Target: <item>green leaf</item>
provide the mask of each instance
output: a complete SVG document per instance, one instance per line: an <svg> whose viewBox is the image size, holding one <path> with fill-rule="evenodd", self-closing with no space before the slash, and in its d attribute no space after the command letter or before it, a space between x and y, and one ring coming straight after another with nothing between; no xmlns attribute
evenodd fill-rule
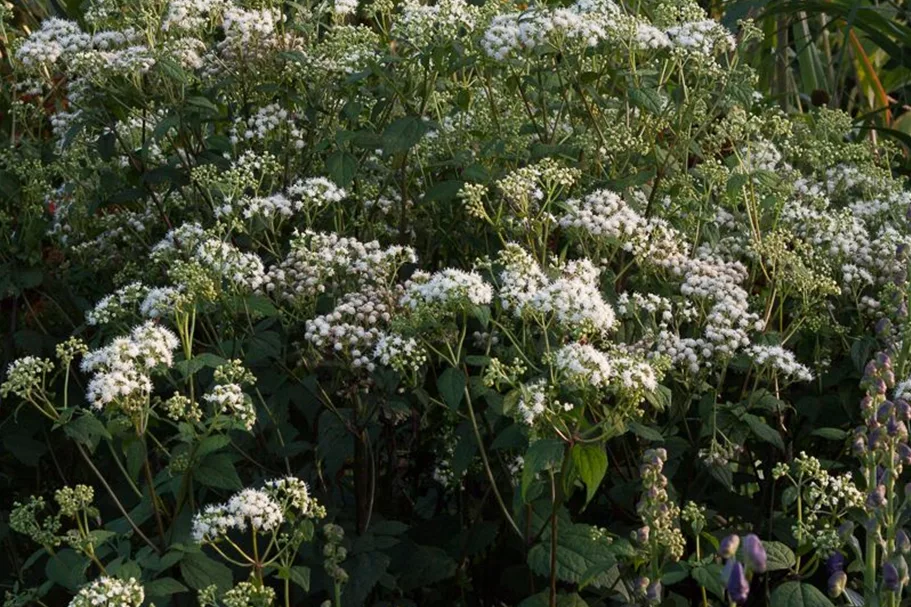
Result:
<svg viewBox="0 0 911 607"><path fill-rule="evenodd" d="M762 541L767 555L767 571L775 571L791 569L796 563L795 553L788 546L780 542L774 541Z"/></svg>
<svg viewBox="0 0 911 607"><path fill-rule="evenodd" d="M464 392L466 384L466 378L463 372L457 368L449 367L438 377L437 386L441 396L446 404L453 410L457 410L464 396Z"/></svg>
<svg viewBox="0 0 911 607"><path fill-rule="evenodd" d="M402 590L406 591L419 588L425 588L454 576L457 566L457 562L441 548L428 546L415 546L409 553L409 557L403 570L398 579L398 583Z"/></svg>
<svg viewBox="0 0 911 607"><path fill-rule="evenodd" d="M345 562L345 569L350 573L349 581L344 587L342 597L342 607L362 607L371 591L385 574L391 561L389 556L380 552L367 552L358 554Z"/></svg>
<svg viewBox="0 0 911 607"><path fill-rule="evenodd" d="M663 442L665 437L657 430L653 428L637 422L629 421L627 424L629 430L641 438L649 441L658 442Z"/></svg>
<svg viewBox="0 0 911 607"><path fill-rule="evenodd" d="M16 459L27 466L33 467L37 466L41 457L47 450L47 446L43 443L32 438L20 432L8 434L3 437L3 445Z"/></svg>
<svg viewBox="0 0 911 607"><path fill-rule="evenodd" d="M722 566L716 563L703 566L694 567L691 573L692 578L696 581L699 586L708 590L720 598L724 598L725 589L722 580Z"/></svg>
<svg viewBox="0 0 911 607"><path fill-rule="evenodd" d="M833 607L833 603L821 592L811 585L794 581L790 581L781 585L774 590L769 598L770 604L776 607Z"/></svg>
<svg viewBox="0 0 911 607"><path fill-rule="evenodd" d="M646 392L646 399L656 410L663 411L667 410L670 406L672 401L672 393L670 388L659 384L654 391Z"/></svg>
<svg viewBox="0 0 911 607"><path fill-rule="evenodd" d="M353 180L357 171L357 160L355 156L347 152L337 151L327 157L326 162L326 168L329 176L339 187L347 187Z"/></svg>
<svg viewBox="0 0 911 607"><path fill-rule="evenodd" d="M181 577L191 589L201 590L214 583L223 593L233 586L233 576L231 570L225 565L200 552L187 554L180 562Z"/></svg>
<svg viewBox="0 0 911 607"><path fill-rule="evenodd" d="M527 497L528 490L534 480L536 475L543 470L561 463L564 453L564 443L557 439L542 439L531 444L524 457L524 465L522 475L521 493L523 500Z"/></svg>
<svg viewBox="0 0 911 607"><path fill-rule="evenodd" d="M407 151L417 144L426 132L428 128L424 121L420 118L413 116L406 116L391 123L384 131L382 137L383 149L388 154L402 153Z"/></svg>
<svg viewBox="0 0 911 607"><path fill-rule="evenodd" d="M229 436L225 435L212 435L204 438L197 449L196 456L200 459L211 453L217 452L226 446L231 443Z"/></svg>
<svg viewBox="0 0 911 607"><path fill-rule="evenodd" d="M603 445L593 444L580 444L573 445L570 451L570 462L586 487L586 504L590 502L606 473L608 462L606 451Z"/></svg>
<svg viewBox="0 0 911 607"><path fill-rule="evenodd" d="M86 413L70 421L64 425L64 432L73 439L93 450L101 438L111 439L111 435L99 419L90 413Z"/></svg>
<svg viewBox="0 0 911 607"><path fill-rule="evenodd" d="M579 594L575 593L570 594L558 593L556 603L557 607L587 607L588 604L582 598ZM549 591L544 591L525 599L520 603L518 607L549 607Z"/></svg>
<svg viewBox="0 0 911 607"><path fill-rule="evenodd" d="M606 539L597 539L592 526L581 524L574 525L558 525L558 531L556 557L556 571L558 579L565 582L576 584L586 581L594 587L604 588L609 586L609 571L617 562ZM549 526L542 535L545 540L533 546L528 555L528 565L536 574L546 577L550 576L550 534Z"/></svg>
<svg viewBox="0 0 911 607"><path fill-rule="evenodd" d="M45 568L45 574L47 579L73 592L86 582L85 572L89 562L73 550L66 548L59 551L48 559Z"/></svg>
<svg viewBox="0 0 911 607"><path fill-rule="evenodd" d="M200 462L194 471L194 478L199 482L207 486L220 489L232 490L241 489L243 485L238 475L231 457L226 454L220 454L216 453L208 456Z"/></svg>
<svg viewBox="0 0 911 607"><path fill-rule="evenodd" d="M283 568L279 571L278 576L281 579L287 579L293 582L302 588L305 592L309 592L310 588L310 581L311 573L310 568L303 566L293 566L291 567Z"/></svg>
<svg viewBox="0 0 911 607"><path fill-rule="evenodd" d="M778 431L774 429L757 416L748 413L744 413L741 419L746 422L753 434L760 439L773 445L783 452L785 448L784 443Z"/></svg>
<svg viewBox="0 0 911 607"><path fill-rule="evenodd" d="M191 96L186 99L187 105L204 111L202 112L218 115L220 112L219 108L211 101L208 98L200 96Z"/></svg>
<svg viewBox="0 0 911 607"><path fill-rule="evenodd" d="M144 584L144 588L147 595L158 597L164 597L188 591L187 587L171 577L164 577Z"/></svg>
<svg viewBox="0 0 911 607"><path fill-rule="evenodd" d="M829 440L843 440L848 436L847 432L841 429L828 427L815 429L811 433L812 436L817 436Z"/></svg>

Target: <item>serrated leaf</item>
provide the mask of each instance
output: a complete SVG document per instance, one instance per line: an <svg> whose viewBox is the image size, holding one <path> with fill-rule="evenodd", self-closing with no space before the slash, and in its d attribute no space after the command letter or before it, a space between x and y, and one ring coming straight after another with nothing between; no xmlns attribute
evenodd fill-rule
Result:
<svg viewBox="0 0 911 607"><path fill-rule="evenodd" d="M537 474L550 467L554 467L561 462L564 454L564 443L556 439L542 439L531 444L524 457L521 492L523 500L527 497L528 490Z"/></svg>
<svg viewBox="0 0 911 607"><path fill-rule="evenodd" d="M785 451L785 446L783 441L779 432L767 424L760 417L748 413L744 413L741 418L748 426L753 434L758 438L773 445L781 451Z"/></svg>
<svg viewBox="0 0 911 607"><path fill-rule="evenodd" d="M180 562L181 577L188 586L195 590L201 590L214 583L223 593L233 586L233 576L231 570L225 565L200 552L186 554Z"/></svg>
<svg viewBox="0 0 911 607"><path fill-rule="evenodd" d="M438 389L443 400L451 409L456 410L458 409L463 397L466 384L466 378L463 372L457 368L449 367L439 377L437 383Z"/></svg>
<svg viewBox="0 0 911 607"><path fill-rule="evenodd" d="M86 413L73 419L64 425L64 432L69 436L78 442L93 449L101 438L111 439L111 435L102 423L95 416L90 413Z"/></svg>
<svg viewBox="0 0 911 607"><path fill-rule="evenodd" d="M171 577L164 577L144 584L144 588L147 595L161 597L167 596L188 591L187 587Z"/></svg>
<svg viewBox="0 0 911 607"><path fill-rule="evenodd" d="M586 487L586 504L590 502L604 477L607 470L608 461L605 449L602 445L581 443L573 446L570 452L570 459L572 466Z"/></svg>
<svg viewBox="0 0 911 607"><path fill-rule="evenodd" d="M406 116L391 123L384 131L382 137L383 149L388 154L402 153L407 151L417 144L426 132L428 127L421 118L413 116Z"/></svg>
<svg viewBox="0 0 911 607"><path fill-rule="evenodd" d="M794 581L790 581L778 586L771 594L769 598L770 604L776 607L833 607L833 603L821 592L813 586L809 584Z"/></svg>
<svg viewBox="0 0 911 607"><path fill-rule="evenodd" d="M655 442L664 442L664 437L658 430L637 422L631 421L626 424L629 430L641 438Z"/></svg>
<svg viewBox="0 0 911 607"><path fill-rule="evenodd" d="M221 489L232 490L241 489L243 485L238 475L232 460L227 454L223 454L215 453L208 456L201 461L194 471L194 478L202 484L211 487Z"/></svg>
<svg viewBox="0 0 911 607"><path fill-rule="evenodd" d="M587 580L589 585L600 588L609 587L609 571L617 562L611 551L610 546L605 540L598 539L590 525L576 524L574 525L558 525L558 531L556 557L556 574L560 581L577 584ZM542 536L545 540L533 546L528 555L528 565L536 574L546 577L550 577L550 532L548 528Z"/></svg>
<svg viewBox="0 0 911 607"><path fill-rule="evenodd" d="M775 571L791 569L796 563L796 558L794 553L791 548L781 542L773 541L763 541L762 543L765 549L767 556L767 571Z"/></svg>
<svg viewBox="0 0 911 607"><path fill-rule="evenodd" d="M691 572L691 576L699 585L720 598L724 598L725 589L722 580L722 566L716 563L707 565L694 567Z"/></svg>
<svg viewBox="0 0 911 607"><path fill-rule="evenodd" d="M230 437L226 435L212 435L204 438L197 449L196 456L201 459L207 455L219 451L230 443Z"/></svg>
<svg viewBox="0 0 911 607"><path fill-rule="evenodd" d="M353 180L357 171L357 160L355 156L347 152L337 151L327 157L326 162L326 169L329 176L339 187L347 187Z"/></svg>

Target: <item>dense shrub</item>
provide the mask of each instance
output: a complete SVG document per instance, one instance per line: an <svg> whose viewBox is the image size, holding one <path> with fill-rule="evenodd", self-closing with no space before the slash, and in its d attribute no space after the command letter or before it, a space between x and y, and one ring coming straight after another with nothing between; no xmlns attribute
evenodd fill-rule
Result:
<svg viewBox="0 0 911 607"><path fill-rule="evenodd" d="M15 42L9 141L1 157L4 316L15 357L4 376L2 425L7 605L266 605L546 605L833 604L898 605L908 579L904 464L911 461L907 297L908 196L890 171L898 150L858 135L849 116L829 109L789 118L754 89L754 72L741 60L759 33L745 21L734 36L689 2L582 0L566 6L471 5L459 0L317 4L263 0L96 0L79 23L53 18Z"/></svg>

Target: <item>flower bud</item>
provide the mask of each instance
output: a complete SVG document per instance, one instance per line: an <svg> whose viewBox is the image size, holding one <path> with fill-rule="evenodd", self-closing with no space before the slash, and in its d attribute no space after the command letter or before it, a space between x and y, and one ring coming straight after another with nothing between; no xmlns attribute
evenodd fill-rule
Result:
<svg viewBox="0 0 911 607"><path fill-rule="evenodd" d="M840 552L835 552L827 558L826 563L827 571L831 574L844 570L845 560L844 556Z"/></svg>
<svg viewBox="0 0 911 607"><path fill-rule="evenodd" d="M906 422L911 421L911 405L904 399L900 398L895 400L895 413L897 418L901 420Z"/></svg>
<svg viewBox="0 0 911 607"><path fill-rule="evenodd" d="M837 532L840 539L847 541L853 535L855 527L854 523L851 521L845 521L838 527ZM836 554L841 557L842 563L844 562L844 557L837 553Z"/></svg>
<svg viewBox="0 0 911 607"><path fill-rule="evenodd" d="M889 420L892 415L893 409L893 402L886 400L878 408L876 414L876 418L879 423L884 424Z"/></svg>
<svg viewBox="0 0 911 607"><path fill-rule="evenodd" d="M878 352L876 356L877 362L881 368L886 369L892 369L892 362L890 357L888 353L884 351L880 351L882 352Z"/></svg>
<svg viewBox="0 0 911 607"><path fill-rule="evenodd" d="M758 573L765 573L767 565L767 555L764 547L760 539L754 534L749 534L743 538L743 554L745 563L749 568Z"/></svg>
<svg viewBox="0 0 911 607"><path fill-rule="evenodd" d="M881 336L886 335L890 331L891 327L891 322L886 318L881 318L875 325L875 331L876 335Z"/></svg>
<svg viewBox="0 0 911 607"><path fill-rule="evenodd" d="M874 509L884 506L886 502L886 487L881 484L868 494L866 504L869 508Z"/></svg>
<svg viewBox="0 0 911 607"><path fill-rule="evenodd" d="M888 591L893 592L897 592L900 584L900 580L898 571L894 565L890 562L883 563L882 572L883 588Z"/></svg>
<svg viewBox="0 0 911 607"><path fill-rule="evenodd" d="M649 540L650 532L650 527L646 525L636 530L631 533L631 539L635 542L641 545L647 544Z"/></svg>
<svg viewBox="0 0 911 607"><path fill-rule="evenodd" d="M738 604L744 604L749 594L749 584L746 578L743 566L738 562L734 562L732 566L726 587L728 594L733 601Z"/></svg>
<svg viewBox="0 0 911 607"><path fill-rule="evenodd" d="M847 581L847 574L843 571L839 570L832 573L828 580L828 595L832 598L838 598L844 592Z"/></svg>
<svg viewBox="0 0 911 607"><path fill-rule="evenodd" d="M650 584L650 579L645 576L641 576L634 581L634 588L635 592L641 595L645 595Z"/></svg>
<svg viewBox="0 0 911 607"><path fill-rule="evenodd" d="M896 547L900 552L904 554L908 554L911 550L911 539L903 529L899 529L896 535L895 541Z"/></svg>
<svg viewBox="0 0 911 607"><path fill-rule="evenodd" d="M735 534L731 534L723 539L719 547L719 555L726 560L734 557L740 544L740 537Z"/></svg>
<svg viewBox="0 0 911 607"><path fill-rule="evenodd" d="M646 592L646 599L650 602L657 603L661 601L662 595L662 585L660 581L656 581L648 585Z"/></svg>

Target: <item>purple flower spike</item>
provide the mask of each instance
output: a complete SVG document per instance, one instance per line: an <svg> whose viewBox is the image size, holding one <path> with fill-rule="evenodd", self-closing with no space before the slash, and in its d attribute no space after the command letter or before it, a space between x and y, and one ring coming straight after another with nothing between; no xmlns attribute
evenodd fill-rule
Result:
<svg viewBox="0 0 911 607"><path fill-rule="evenodd" d="M731 599L739 605L745 603L749 593L749 584L746 578L743 566L738 562L734 562L731 570L726 589Z"/></svg>
<svg viewBox="0 0 911 607"><path fill-rule="evenodd" d="M900 583L899 574L895 566L889 562L883 564L882 570L883 586L887 591L895 592L898 591Z"/></svg>
<svg viewBox="0 0 911 607"><path fill-rule="evenodd" d="M743 549L744 561L749 568L758 573L765 573L767 565L767 555L764 547L760 539L754 534L749 534L743 538Z"/></svg>
<svg viewBox="0 0 911 607"><path fill-rule="evenodd" d="M723 539L719 547L719 555L726 560L734 557L740 544L740 537L735 534L731 534Z"/></svg>

